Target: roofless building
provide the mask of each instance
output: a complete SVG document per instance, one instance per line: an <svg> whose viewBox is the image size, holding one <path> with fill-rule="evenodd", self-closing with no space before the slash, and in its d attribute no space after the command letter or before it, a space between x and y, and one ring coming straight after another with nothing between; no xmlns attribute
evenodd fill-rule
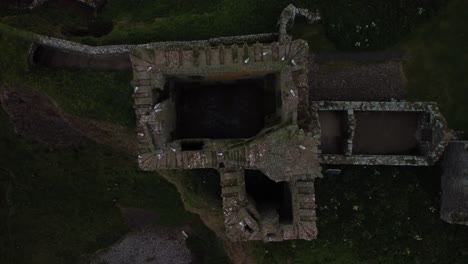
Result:
<svg viewBox="0 0 468 264"><path fill-rule="evenodd" d="M182 42L162 48L138 48L131 51L134 79L134 98L139 144L139 165L144 170L213 168L218 170L221 176L223 206L227 235L234 240L253 240L276 241L296 239L313 240L317 235L315 207L314 180L322 176L321 165L334 164L430 166L438 160L452 136L435 103L316 101L309 102L308 62L310 57L307 41L284 38L279 42L243 42L231 37L220 44L199 46L196 42Z"/></svg>

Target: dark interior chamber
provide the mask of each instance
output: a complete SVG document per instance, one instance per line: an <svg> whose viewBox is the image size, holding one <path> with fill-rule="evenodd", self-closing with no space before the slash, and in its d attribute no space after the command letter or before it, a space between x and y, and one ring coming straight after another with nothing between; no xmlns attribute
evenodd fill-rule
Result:
<svg viewBox="0 0 468 264"><path fill-rule="evenodd" d="M248 196L254 200L258 211L262 214L262 211L270 210L273 208L279 215L279 222L285 224L292 223L293 219L292 205L290 187L287 182L276 182L272 180L260 171L256 170L245 170L245 185Z"/></svg>
<svg viewBox="0 0 468 264"><path fill-rule="evenodd" d="M252 79L244 79L229 81L171 80L171 96L175 102L176 112L176 128L173 134L173 139L204 138L222 139L227 138L249 138L254 136L264 128L265 122L265 117L275 111L275 93L268 91L270 85L266 77Z"/></svg>

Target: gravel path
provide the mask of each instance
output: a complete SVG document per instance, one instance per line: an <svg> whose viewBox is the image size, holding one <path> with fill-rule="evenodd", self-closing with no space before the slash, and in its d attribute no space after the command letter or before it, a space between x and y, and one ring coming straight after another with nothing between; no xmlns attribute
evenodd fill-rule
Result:
<svg viewBox="0 0 468 264"><path fill-rule="evenodd" d="M175 230L163 229L159 229L137 231L129 233L121 240L109 248L101 252L96 253L95 257L91 260L91 264L173 264L177 264L192 263L192 258L191 253L185 244L185 240L180 232Z"/></svg>
<svg viewBox="0 0 468 264"><path fill-rule="evenodd" d="M330 100L345 101L389 101L393 99L401 99L405 96L404 77L401 68L401 63L398 61L391 61L367 63L366 64L346 61L320 64L310 61L309 66L309 71L310 101Z"/></svg>

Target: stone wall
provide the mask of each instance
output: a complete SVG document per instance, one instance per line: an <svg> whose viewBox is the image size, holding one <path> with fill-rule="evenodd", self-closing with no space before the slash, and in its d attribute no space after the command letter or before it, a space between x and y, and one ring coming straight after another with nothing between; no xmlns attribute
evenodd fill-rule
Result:
<svg viewBox="0 0 468 264"><path fill-rule="evenodd" d="M442 164L443 170L443 174L441 178L442 199L440 211L441 219L452 224L461 224L468 225L468 141L451 141L446 150Z"/></svg>
<svg viewBox="0 0 468 264"><path fill-rule="evenodd" d="M436 104L429 102L356 102L334 101L316 101L311 103L311 112L326 111L342 111L347 113L348 117L347 124L350 137L346 139L348 146L345 155L325 154L321 154L321 163L327 164L372 165L386 165L409 166L431 166L440 158L446 146L453 136L452 131L447 127L445 119L440 112ZM371 112L375 111L379 112L420 112L425 114L419 124L420 129L428 129L432 137L427 141L420 139L420 143L422 150L421 155L359 155L353 154L352 148L354 131L356 130L356 126L353 113L357 111Z"/></svg>

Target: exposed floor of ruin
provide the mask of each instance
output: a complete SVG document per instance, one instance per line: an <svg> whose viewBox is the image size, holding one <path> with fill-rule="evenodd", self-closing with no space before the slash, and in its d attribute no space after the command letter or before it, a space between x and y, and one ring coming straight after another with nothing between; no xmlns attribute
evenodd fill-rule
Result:
<svg viewBox="0 0 468 264"><path fill-rule="evenodd" d="M353 152L357 154L383 154L390 155L395 154L414 155L418 155L419 136L418 125L420 113L394 112L356 112L355 115L357 125L353 145Z"/></svg>

